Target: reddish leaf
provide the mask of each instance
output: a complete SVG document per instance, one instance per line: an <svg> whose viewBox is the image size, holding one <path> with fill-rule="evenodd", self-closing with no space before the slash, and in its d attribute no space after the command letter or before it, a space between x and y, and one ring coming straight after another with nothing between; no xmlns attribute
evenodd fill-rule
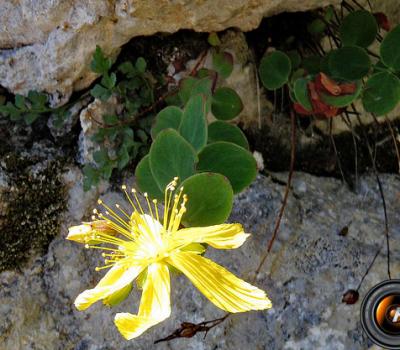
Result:
<svg viewBox="0 0 400 350"><path fill-rule="evenodd" d="M315 113L313 111L309 111L302 106L302 105L298 103L294 103L293 106L294 109L296 113L303 115L311 115Z"/></svg>
<svg viewBox="0 0 400 350"><path fill-rule="evenodd" d="M320 88L323 87L326 91L332 95L337 96L341 94L341 89L339 85L325 74L321 72L316 76L315 80L316 86L319 91L321 91Z"/></svg>
<svg viewBox="0 0 400 350"><path fill-rule="evenodd" d="M339 95L354 94L356 92L357 88L357 87L356 83L343 83L345 84L340 84L341 94Z"/></svg>
<svg viewBox="0 0 400 350"><path fill-rule="evenodd" d="M383 13L382 12L378 12L373 14L378 24L378 26L386 31L390 31L391 29L391 25L389 21L387 16Z"/></svg>

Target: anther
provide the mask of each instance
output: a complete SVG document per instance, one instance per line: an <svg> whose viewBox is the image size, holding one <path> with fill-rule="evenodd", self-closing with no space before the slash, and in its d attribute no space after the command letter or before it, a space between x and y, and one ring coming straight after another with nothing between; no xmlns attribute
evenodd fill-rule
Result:
<svg viewBox="0 0 400 350"><path fill-rule="evenodd" d="M126 190L127 186L125 185L123 185L121 186L122 190Z"/></svg>
<svg viewBox="0 0 400 350"><path fill-rule="evenodd" d="M100 199L99 198L97 202L99 205L103 203L104 202Z"/></svg>

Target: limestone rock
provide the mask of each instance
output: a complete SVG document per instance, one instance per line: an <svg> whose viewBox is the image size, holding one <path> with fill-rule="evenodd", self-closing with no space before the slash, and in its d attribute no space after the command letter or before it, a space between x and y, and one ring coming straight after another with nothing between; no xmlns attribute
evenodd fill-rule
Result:
<svg viewBox="0 0 400 350"><path fill-rule="evenodd" d="M383 243L383 216L381 198L373 176L360 179L360 191L354 194L338 180L295 173L293 188L278 238L256 284L267 291L273 302L273 309L263 312L254 312L235 315L213 330L203 340L203 335L159 344L156 348L181 350L200 349L323 349L332 350L343 349L362 350L372 345L363 333L359 321L360 300L355 306L341 303L342 294L349 288L356 288L376 252ZM19 272L4 272L0 274L0 341L3 350L26 349L94 349L153 349L155 340L170 334L182 321L197 322L216 318L224 314L200 294L184 276L174 277L172 283L172 316L136 340L128 342L121 337L113 324L113 316L120 311L136 312L140 294L136 290L118 307L109 310L99 302L84 312L74 310L73 301L80 292L93 286L102 276L103 272L95 273L94 268L100 261L98 251L86 250L81 246L65 240L66 227L52 243L47 254ZM268 243L285 188L280 184L287 174L275 174L278 182L261 176L245 192L236 197L234 208L230 221L243 223L247 231L253 234L241 248L228 251L208 250L207 255L249 281ZM392 274L396 279L400 272L400 230L399 203L400 183L394 175L381 175L387 203L392 249ZM359 290L362 299L369 288L387 277L384 248ZM81 205L79 189L83 185L70 174L70 192L78 190L69 203L80 208L81 215L68 211L65 218L69 225L78 224L89 203ZM123 203L123 197L117 192L108 192L103 199ZM345 237L337 234L345 225L350 229Z"/></svg>
<svg viewBox="0 0 400 350"><path fill-rule="evenodd" d="M217 31L236 26L244 31L256 28L263 17L286 11L303 11L332 4L338 4L340 0L308 0L304 1L292 0L279 1L275 0L259 0L249 1L245 0L191 1L172 1L94 0L47 1L5 0L0 6L0 49L0 84L15 93L27 93L30 89L47 92L52 95L52 101L54 105L65 102L73 91L81 89L89 85L95 77L89 70L89 63L96 45L100 45L106 54L112 57L117 55L121 46L135 36L150 35L159 32L175 32L181 29L192 29L198 31Z"/></svg>

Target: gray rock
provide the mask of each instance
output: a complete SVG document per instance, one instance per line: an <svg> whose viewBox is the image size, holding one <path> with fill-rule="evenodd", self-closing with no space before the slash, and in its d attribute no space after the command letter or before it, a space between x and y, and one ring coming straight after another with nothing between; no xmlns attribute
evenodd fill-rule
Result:
<svg viewBox="0 0 400 350"><path fill-rule="evenodd" d="M84 249L79 245L65 240L66 226L78 223L89 206L90 200L81 205L81 182L70 180L80 178L69 174L71 198L62 234L52 242L46 255L37 259L28 267L19 272L8 271L0 274L0 341L4 349L97 349L266 349L365 349L372 345L363 334L359 321L360 302L354 305L341 304L342 295L348 288L356 288L374 255L383 242L383 216L381 200L374 177L360 178L360 193L352 193L338 180L296 173L293 188L274 248L255 284L266 290L273 302L273 309L263 312L253 312L234 315L221 325L210 331L205 339L200 335L154 346L153 341L169 334L178 327L182 321L199 322L224 315L201 295L184 276L174 277L172 284L173 315L160 325L155 327L138 339L128 342L119 335L113 324L113 316L120 311L136 312L140 295L136 291L118 307L109 309L99 303L84 312L78 312L73 305L74 298L83 290L94 286L103 273L94 272L94 268L99 262L99 252ZM208 250L207 255L243 278L250 280L269 239L281 204L284 186L260 175L247 191L237 196L230 221L243 223L247 231L253 234L240 249L228 251ZM400 273L400 218L398 214L400 207L400 183L397 176L381 175L387 203L392 247L392 275L397 278ZM386 278L385 250L383 250L360 289L361 299L373 285ZM105 201L124 201L119 193L109 192L103 197ZM346 225L350 228L346 237L337 233ZM276 174L284 179L286 174Z"/></svg>
<svg viewBox="0 0 400 350"><path fill-rule="evenodd" d="M159 32L173 33L181 29L190 29L207 32L223 30L230 27L236 27L246 31L256 28L263 17L286 11L303 11L332 4L338 4L340 0L307 0L303 1L291 0L280 1L272 0L257 0L250 2L243 0L224 0L201 2L194 1L174 2L164 2L161 6L158 1L108 0L65 1L57 0L53 1L41 0L34 1L18 0L7 0L2 2L0 10L0 84L14 93L26 93L31 89L51 93L53 105L66 102L73 91L87 87L96 76L89 70L89 63L96 45L100 45L107 54L114 57L118 54L120 47L134 37L144 35L149 35Z"/></svg>

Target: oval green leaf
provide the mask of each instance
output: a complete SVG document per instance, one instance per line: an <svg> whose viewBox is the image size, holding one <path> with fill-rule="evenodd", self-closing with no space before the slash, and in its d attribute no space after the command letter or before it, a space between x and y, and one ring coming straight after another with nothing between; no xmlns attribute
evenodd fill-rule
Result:
<svg viewBox="0 0 400 350"><path fill-rule="evenodd" d="M189 76L181 80L179 84L179 96L181 100L181 101L184 105L188 101L191 96L192 90L194 86L199 80L193 77Z"/></svg>
<svg viewBox="0 0 400 350"><path fill-rule="evenodd" d="M172 129L168 129L160 132L159 134L151 146L149 154L151 171L160 189L164 189L169 182L176 176L182 181L195 173L195 165L198 159L193 147L176 131Z"/></svg>
<svg viewBox="0 0 400 350"><path fill-rule="evenodd" d="M230 53L226 52L214 52L212 56L212 59L213 67L218 73L220 75L225 79L229 77L233 70L233 57Z"/></svg>
<svg viewBox="0 0 400 350"><path fill-rule="evenodd" d="M236 126L223 121L216 121L208 125L208 142L211 143L222 141L231 142L240 146L248 150L249 146L247 139L245 135L240 128Z"/></svg>
<svg viewBox="0 0 400 350"><path fill-rule="evenodd" d="M175 106L168 106L159 112L155 118L155 122L151 130L151 136L154 141L159 132L166 129L170 128L178 130L182 120L183 113L181 109Z"/></svg>
<svg viewBox="0 0 400 350"><path fill-rule="evenodd" d="M182 223L188 227L209 226L224 223L229 216L232 209L233 199L233 193L232 188L227 178L220 174L210 173L202 173L191 176L182 183L184 191L188 198L186 205L187 210L182 219Z"/></svg>
<svg viewBox="0 0 400 350"><path fill-rule="evenodd" d="M224 120L230 120L238 116L243 109L243 105L242 101L240 97L233 89L226 87L221 87L216 90L212 98L211 110L213 114L217 119Z"/></svg>
<svg viewBox="0 0 400 350"><path fill-rule="evenodd" d="M206 97L203 95L197 95L192 97L191 97L185 107L181 123L179 127L179 131L182 136L190 143L197 152L201 150L205 146L207 142L206 100Z"/></svg>
<svg viewBox="0 0 400 350"><path fill-rule="evenodd" d="M135 172L136 181L139 189L142 193L147 192L150 198L157 199L163 199L164 195L163 193L163 189L160 188L155 180L151 171L149 155L142 158L136 167Z"/></svg>
<svg viewBox="0 0 400 350"><path fill-rule="evenodd" d="M400 25L398 25L386 35L381 44L380 48L380 52L381 58L383 62L386 66L391 68L396 71L400 71Z"/></svg>
<svg viewBox="0 0 400 350"><path fill-rule="evenodd" d="M309 85L307 85L310 80L310 78L300 78L295 81L294 86L294 94L297 102L301 104L306 110L310 111L313 109L309 95L308 86Z"/></svg>
<svg viewBox="0 0 400 350"><path fill-rule="evenodd" d="M394 74L387 72L382 72L373 75L369 78L365 86L362 101L364 107L366 111L379 115L383 115L388 113L394 109L400 100L400 80Z"/></svg>
<svg viewBox="0 0 400 350"><path fill-rule="evenodd" d="M344 18L341 25L339 29L341 41L344 46L354 46L367 47L372 44L376 37L378 30L377 23L374 16L368 11L362 10L352 12Z"/></svg>
<svg viewBox="0 0 400 350"><path fill-rule="evenodd" d="M343 47L336 50L331 51L329 55L329 60L328 64L330 73L332 78L336 78L348 81L360 80L366 75L367 75L371 65L370 59L368 55L365 50L359 47L353 46L349 46L347 47Z"/></svg>
<svg viewBox="0 0 400 350"><path fill-rule="evenodd" d="M259 70L260 78L262 83L266 89L271 90L275 90L282 87L286 83L288 82L289 76L291 72L291 62L289 57L284 53L280 51L275 51L268 54L261 60Z"/></svg>
<svg viewBox="0 0 400 350"><path fill-rule="evenodd" d="M199 154L199 162L196 169L201 172L208 171L222 174L228 178L231 183L234 193L238 193L248 186L255 179L257 172L256 161L250 152L235 144L228 142L220 141L207 145Z"/></svg>
<svg viewBox="0 0 400 350"><path fill-rule="evenodd" d="M356 91L352 94L337 96L330 95L323 93L320 94L322 101L332 106L339 107L339 108L348 106L349 105L356 99L358 98L361 92L362 88L362 86L360 82L358 82L360 81L356 82L357 86Z"/></svg>

